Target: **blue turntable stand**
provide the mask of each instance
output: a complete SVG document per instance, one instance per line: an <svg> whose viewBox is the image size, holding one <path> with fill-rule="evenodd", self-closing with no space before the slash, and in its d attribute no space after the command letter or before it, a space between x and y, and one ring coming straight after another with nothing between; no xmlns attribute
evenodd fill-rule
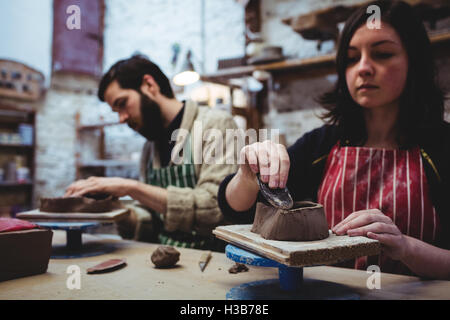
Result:
<svg viewBox="0 0 450 320"><path fill-rule="evenodd" d="M255 254L230 244L228 244L225 249L226 257L236 262L259 267L267 267L278 268L278 279L263 280L244 284L233 288L227 293L226 298L230 300L258 300L271 299L275 300L279 299L296 300L310 299L317 300L345 300L358 300L360 296L345 286L331 282L311 279L304 279L303 274L303 267L290 267L270 259Z"/></svg>

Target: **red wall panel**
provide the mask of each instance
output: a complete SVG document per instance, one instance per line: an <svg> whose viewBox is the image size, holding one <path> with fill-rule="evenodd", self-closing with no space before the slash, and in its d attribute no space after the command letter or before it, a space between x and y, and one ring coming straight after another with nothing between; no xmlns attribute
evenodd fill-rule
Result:
<svg viewBox="0 0 450 320"><path fill-rule="evenodd" d="M97 77L101 75L102 71L103 49L104 0L54 0L53 9L54 14L53 45L53 54L52 71L56 72L88 74ZM74 29L70 30L67 26L68 19L72 21L71 18L72 13L67 13L67 8L72 5L77 5L80 9L80 29Z"/></svg>

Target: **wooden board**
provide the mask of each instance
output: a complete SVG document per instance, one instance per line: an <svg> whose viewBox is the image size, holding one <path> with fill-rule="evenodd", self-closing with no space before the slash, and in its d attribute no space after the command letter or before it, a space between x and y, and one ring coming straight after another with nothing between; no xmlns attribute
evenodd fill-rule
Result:
<svg viewBox="0 0 450 320"><path fill-rule="evenodd" d="M337 236L330 231L330 236L324 240L298 242L267 240L263 238L258 234L250 232L252 225L233 225L217 227L213 232L217 237L238 246L288 266L296 266L300 267L318 265L327 265L351 259L362 256L367 256L379 254L380 250L380 245L378 241L364 237Z"/></svg>
<svg viewBox="0 0 450 320"><path fill-rule="evenodd" d="M76 213L78 212L70 213L56 213L42 212L38 209L33 210L20 213L16 215L17 218L35 221L46 221L51 220L68 221L76 221L78 222L83 221L96 222L94 221L103 222L115 222L124 218L129 214L129 209L123 208L125 209L118 209L113 211L102 213Z"/></svg>

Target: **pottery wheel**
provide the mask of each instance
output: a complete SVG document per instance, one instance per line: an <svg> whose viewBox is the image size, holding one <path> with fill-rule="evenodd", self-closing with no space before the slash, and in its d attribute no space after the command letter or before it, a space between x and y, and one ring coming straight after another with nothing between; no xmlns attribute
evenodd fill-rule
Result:
<svg viewBox="0 0 450 320"><path fill-rule="evenodd" d="M106 244L96 243L82 244L82 233L90 229L94 229L99 227L102 224L98 222L33 222L41 227L66 231L66 245L53 245L51 259L68 259L88 257L102 255L114 251L114 247ZM104 225L109 225L112 223L101 223Z"/></svg>

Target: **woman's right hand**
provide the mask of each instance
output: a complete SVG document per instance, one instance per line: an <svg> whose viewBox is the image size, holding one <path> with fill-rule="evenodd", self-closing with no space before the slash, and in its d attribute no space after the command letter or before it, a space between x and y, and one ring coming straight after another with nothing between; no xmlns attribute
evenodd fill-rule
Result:
<svg viewBox="0 0 450 320"><path fill-rule="evenodd" d="M240 166L238 174L243 179L249 181L255 181L256 174L259 173L262 182L267 183L270 188L284 188L286 185L288 177L290 164L289 156L285 147L281 144L277 144L270 140L267 140L263 142L258 142L245 146L240 153Z"/></svg>

